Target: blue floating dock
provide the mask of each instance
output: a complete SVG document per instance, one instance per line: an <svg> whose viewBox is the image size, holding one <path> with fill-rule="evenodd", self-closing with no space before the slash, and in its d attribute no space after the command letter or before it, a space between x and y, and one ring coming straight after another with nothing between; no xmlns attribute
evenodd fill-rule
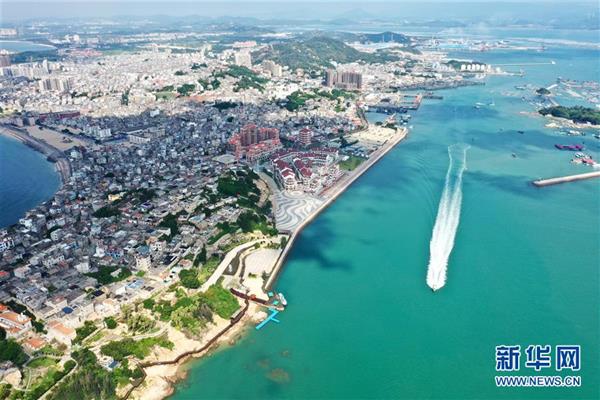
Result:
<svg viewBox="0 0 600 400"><path fill-rule="evenodd" d="M275 318L279 313L279 311L275 309L271 309L270 307L271 314L267 317L261 322L256 326L256 330L260 330L263 327L269 322L271 321L279 323L280 321Z"/></svg>

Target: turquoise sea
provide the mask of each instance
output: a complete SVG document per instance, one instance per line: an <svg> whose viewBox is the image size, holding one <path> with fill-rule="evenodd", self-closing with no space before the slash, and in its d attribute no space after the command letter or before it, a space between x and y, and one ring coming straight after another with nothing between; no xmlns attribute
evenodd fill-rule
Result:
<svg viewBox="0 0 600 400"><path fill-rule="evenodd" d="M50 199L58 189L60 185L60 178L52 163L48 162L44 156L16 140L0 135L0 228L16 223L27 211L41 203Z"/></svg>
<svg viewBox="0 0 600 400"><path fill-rule="evenodd" d="M490 77L483 86L441 91L444 100L429 100L413 115L411 135L366 173L304 231L296 244L275 288L285 294L290 305L280 316L281 324L271 324L257 332L252 328L237 345L228 347L190 365L188 378L177 386L172 399L334 398L475 399L548 398L557 399L599 399L600 187L598 179L538 189L529 184L532 179L584 172L591 168L569 164L572 154L553 149L555 143L585 143L587 153L600 160L600 142L592 137L566 137L544 127L544 119L520 114L533 109L514 86L530 83L536 86L549 86L559 77L600 81L599 51L550 47L544 53L511 51L467 55L490 63L539 62L556 61L556 65L527 66L525 77ZM536 373L522 366L520 372L505 375L581 375L581 388L496 388L495 384L495 346L499 345L570 344L582 345L581 372L556 372L553 368ZM448 165L448 146L458 143L470 144L463 181L462 212L453 250L449 258L447 286L434 294L425 284L431 235ZM478 102L496 106L473 107Z"/></svg>

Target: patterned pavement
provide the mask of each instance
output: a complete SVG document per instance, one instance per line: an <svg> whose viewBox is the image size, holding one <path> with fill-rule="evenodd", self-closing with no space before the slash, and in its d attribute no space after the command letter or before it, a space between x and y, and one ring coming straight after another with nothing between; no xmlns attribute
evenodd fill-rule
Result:
<svg viewBox="0 0 600 400"><path fill-rule="evenodd" d="M276 209L275 213L276 227L282 231L293 231L305 218L322 204L323 200L315 196L300 192L287 192L277 191L274 195L275 199Z"/></svg>

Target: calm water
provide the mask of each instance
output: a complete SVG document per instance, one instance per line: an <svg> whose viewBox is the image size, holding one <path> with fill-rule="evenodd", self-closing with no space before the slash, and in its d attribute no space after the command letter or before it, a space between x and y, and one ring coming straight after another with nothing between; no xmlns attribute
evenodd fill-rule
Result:
<svg viewBox="0 0 600 400"><path fill-rule="evenodd" d="M44 45L31 42L27 41L0 41L0 49L7 50L13 52L37 51L41 51L52 50L56 48L49 45Z"/></svg>
<svg viewBox="0 0 600 400"><path fill-rule="evenodd" d="M30 209L51 198L60 185L60 179L52 163L48 162L44 156L15 140L0 135L0 229L18 221Z"/></svg>
<svg viewBox="0 0 600 400"><path fill-rule="evenodd" d="M598 52L554 48L545 53L481 54L483 61L497 62L555 60L558 64L525 68L528 76L490 78L487 85L443 92L444 101L428 101L412 119L413 128L408 138L371 169L303 232L276 287L287 296L289 307L280 317L281 324L271 324L259 332L252 330L237 346L228 348L192 365L188 379L179 385L173 399L258 398L544 398L577 399L599 397L599 284L600 192L597 180L537 189L528 183L535 178L591 171L586 167L570 165L571 154L553 150L553 143L581 143L582 138L565 138L545 128L543 120L519 114L530 109L513 86L522 84L549 85L558 77L599 80ZM494 383L494 346L501 344L580 344L582 348L582 388L540 389L498 389ZM431 234L448 164L447 147L458 142L470 144L463 182L462 215L449 265L447 286L433 294L425 284ZM600 158L598 142L589 135L583 140L595 159ZM473 108L475 102L493 103L495 107ZM557 375L552 369L539 375Z"/></svg>

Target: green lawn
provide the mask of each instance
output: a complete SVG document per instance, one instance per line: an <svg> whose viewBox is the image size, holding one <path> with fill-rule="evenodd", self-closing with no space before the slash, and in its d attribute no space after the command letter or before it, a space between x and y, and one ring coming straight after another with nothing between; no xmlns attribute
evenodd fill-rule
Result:
<svg viewBox="0 0 600 400"><path fill-rule="evenodd" d="M363 158L351 155L348 159L339 163L339 167L344 170L351 171L357 168L361 163L365 161Z"/></svg>
<svg viewBox="0 0 600 400"><path fill-rule="evenodd" d="M164 91L166 92L157 92L156 91L155 96L157 100L164 99L169 100L175 97L175 93L168 91L170 92Z"/></svg>
<svg viewBox="0 0 600 400"><path fill-rule="evenodd" d="M28 367L33 369L50 367L53 366L57 364L57 360L47 357L41 357L34 359L27 364Z"/></svg>
<svg viewBox="0 0 600 400"><path fill-rule="evenodd" d="M202 284L207 281L210 276L211 276L218 266L220 264L221 260L218 256L213 256L209 259L208 259L206 263L201 267L199 277L200 284Z"/></svg>

